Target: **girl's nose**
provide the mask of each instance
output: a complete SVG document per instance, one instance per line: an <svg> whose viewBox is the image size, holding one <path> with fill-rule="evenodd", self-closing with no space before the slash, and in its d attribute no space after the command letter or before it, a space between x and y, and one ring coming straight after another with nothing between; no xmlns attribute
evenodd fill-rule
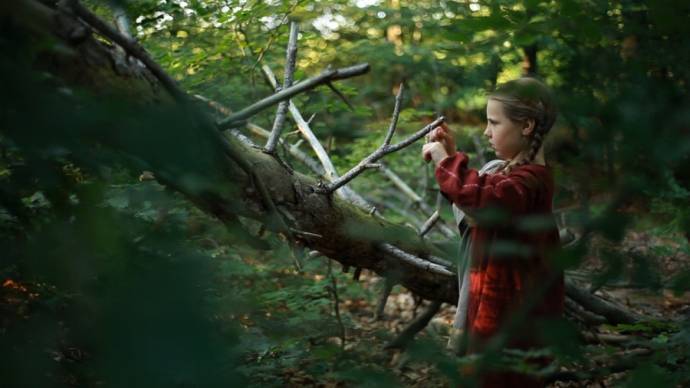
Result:
<svg viewBox="0 0 690 388"><path fill-rule="evenodd" d="M490 132L488 124L487 123L487 127L486 127L484 132L483 133L484 136L488 138L492 137L490 136Z"/></svg>

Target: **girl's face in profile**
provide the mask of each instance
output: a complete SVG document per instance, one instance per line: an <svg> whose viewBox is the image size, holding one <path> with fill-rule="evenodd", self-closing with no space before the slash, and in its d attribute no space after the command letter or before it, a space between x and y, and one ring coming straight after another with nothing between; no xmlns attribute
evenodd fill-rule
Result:
<svg viewBox="0 0 690 388"><path fill-rule="evenodd" d="M525 124L513 122L505 115L502 102L490 98L487 103L487 126L483 134L488 137L490 143L496 154L500 159L507 160L514 158L527 147L527 139L523 134L526 129Z"/></svg>

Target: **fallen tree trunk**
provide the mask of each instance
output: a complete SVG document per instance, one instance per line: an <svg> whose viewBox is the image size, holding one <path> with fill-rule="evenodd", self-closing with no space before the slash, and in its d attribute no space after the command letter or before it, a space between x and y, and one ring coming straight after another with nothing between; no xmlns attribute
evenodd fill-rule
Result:
<svg viewBox="0 0 690 388"><path fill-rule="evenodd" d="M236 215L262 221L273 231L284 232L271 222L265 200L241 164L249 166L256 180L269 183L268 193L277 210L293 232L292 239L348 266L368 269L382 276L391 277L411 291L425 298L454 303L457 297L457 286L453 275L429 271L399 259L378 248L383 242L418 256L443 255L440 251L422 240L412 228L391 223L374 214L368 214L330 193L319 193L320 182L313 178L290 171L273 156L243 144L231 137L222 136L211 122L195 115L192 108L174 100L147 69L134 61L127 61L121 52L95 38L89 27L67 9L52 8L34 0L24 0L0 6L3 24L19 34L58 40L60 48L49 46L39 54L40 61L32 63L36 71L48 71L59 81L56 90L71 89L88 92L96 99L128 99L140 106L184 111L190 125L172 135L154 127L147 128L161 133L138 134L120 126L118 134L108 133L116 124L77 133L85 141L90 140L98 146L114 148L132 158L154 173L160 182L180 192L202 209L228 224L236 224ZM154 150L158 150L162 143L180 153L180 158L159 157ZM34 137L39 139L48 128L35 127ZM127 122L137 127L137 117L128 117ZM78 115L83 113L76 109L66 115ZM138 136L130 142L122 141L128 136ZM9 137L19 135L10 128ZM195 153L184 148L201 148Z"/></svg>

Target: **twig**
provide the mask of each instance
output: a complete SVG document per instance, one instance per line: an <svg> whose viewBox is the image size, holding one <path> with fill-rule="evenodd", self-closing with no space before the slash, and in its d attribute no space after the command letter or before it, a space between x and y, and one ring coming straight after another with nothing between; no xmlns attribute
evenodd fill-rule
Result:
<svg viewBox="0 0 690 388"><path fill-rule="evenodd" d="M333 182L317 190L324 193L330 193L344 185L359 175L365 170L365 166L374 162L386 155L397 151L411 144L415 141L424 136L444 120L444 118L440 117L434 121L406 139L394 145L388 145L384 144L345 174Z"/></svg>
<svg viewBox="0 0 690 388"><path fill-rule="evenodd" d="M374 314L373 321L379 321L383 316L386 304L392 290L395 284L389 277L384 277L384 286Z"/></svg>
<svg viewBox="0 0 690 388"><path fill-rule="evenodd" d="M587 310L593 312L606 318L608 322L613 324L622 323L635 323L641 319L638 315L625 310L621 307L615 305L586 291L581 289L571 281L566 279L565 285L566 289L566 294L576 302Z"/></svg>
<svg viewBox="0 0 690 388"><path fill-rule="evenodd" d="M224 106L220 103L218 102L201 95L197 94L196 93L193 97L207 104L212 108L218 112L220 114L226 115L230 115L232 112L229 108Z"/></svg>
<svg viewBox="0 0 690 388"><path fill-rule="evenodd" d="M383 142L383 146L388 146L390 143L397 127L398 119L399 121L400 109L402 104L402 100L404 88L404 84L402 82L399 86L398 93L396 94L394 108L390 124Z"/></svg>
<svg viewBox="0 0 690 388"><path fill-rule="evenodd" d="M286 88L247 107L220 121L217 125L222 129L226 129L235 125L239 122L243 121L262 110L282 101L287 100L298 94L332 81L349 78L363 74L369 71L370 67L367 63L334 70L328 69L315 77L309 78L290 87Z"/></svg>
<svg viewBox="0 0 690 388"><path fill-rule="evenodd" d="M316 154L323 167L324 171L321 175L329 182L338 178L337 172L328 154L314 134L309 125L304 119L300 112L292 101L289 101L288 108L290 114L302 135L307 141ZM342 190L335 191L337 194L352 203L368 211L372 210L373 206L356 193L347 187L343 187ZM274 74L268 66L261 66L264 74L272 87L277 87L277 81Z"/></svg>
<svg viewBox="0 0 690 388"><path fill-rule="evenodd" d="M455 269L455 268L454 264L442 258L436 256L430 255L429 256L425 258L425 259L434 263L450 269Z"/></svg>
<svg viewBox="0 0 690 388"><path fill-rule="evenodd" d="M74 13L88 24L98 31L102 35L120 46L130 55L140 60L154 75L161 83L166 90L179 102L186 100L186 94L168 74L154 61L149 56L144 48L136 41L125 36L116 30L86 8L77 0L65 0Z"/></svg>
<svg viewBox="0 0 690 388"><path fill-rule="evenodd" d="M439 212L437 209L432 215L422 226L420 229L419 234L422 238L423 237L427 234L440 218Z"/></svg>
<svg viewBox="0 0 690 388"><path fill-rule="evenodd" d="M299 28L297 22L291 22L290 29L289 40L287 49L286 60L284 71L284 75L283 90L291 86L292 86L296 59L298 34ZM276 145L285 120L288 103L287 101L281 101L278 106L276 115L270 135L265 147L265 151L268 153L274 153Z"/></svg>
<svg viewBox="0 0 690 388"><path fill-rule="evenodd" d="M351 111L354 111L354 107L352 105L348 100L333 84L329 82L329 83L326 84L329 88L332 91L346 104Z"/></svg>
<svg viewBox="0 0 690 388"><path fill-rule="evenodd" d="M408 185L394 172L388 167L384 164L381 164L381 170L388 179L414 202L422 202L422 198Z"/></svg>
<svg viewBox="0 0 690 388"><path fill-rule="evenodd" d="M383 243L379 245L381 250L391 255L404 262L432 273L451 277L455 276L455 273L443 266L418 257L404 251L388 243Z"/></svg>
<svg viewBox="0 0 690 388"><path fill-rule="evenodd" d="M424 311L424 312L416 317L397 337L385 346L385 349L400 349L405 347L414 337L418 333L425 328L433 317L440 309L442 302L435 299Z"/></svg>
<svg viewBox="0 0 690 388"><path fill-rule="evenodd" d="M333 274L332 267L332 261L328 259L328 275L331 281L330 290L332 294L334 301L334 310L339 327L340 330L341 348L344 348L346 339L345 327L342 321L340 313L339 304L339 298L337 290L337 280Z"/></svg>
<svg viewBox="0 0 690 388"><path fill-rule="evenodd" d="M327 180L331 181L338 175L333 164L325 150L319 141L313 133L301 114L292 101L288 103L289 110L299 129L303 136L309 143L311 147L315 152L325 171ZM266 66L262 66L263 71L270 84L275 88L277 85L277 81L273 73L270 68Z"/></svg>
<svg viewBox="0 0 690 388"><path fill-rule="evenodd" d="M440 117L411 136L404 140L394 145L389 145L396 128L399 114L402 96L403 86L401 85L399 89L391 122L383 142L381 146L371 154L361 161L353 168L341 177L317 190L323 193L329 193L346 184L364 171L366 166L378 160L387 154L397 151L411 144L415 141L424 136L434 128L444 121L444 117Z"/></svg>

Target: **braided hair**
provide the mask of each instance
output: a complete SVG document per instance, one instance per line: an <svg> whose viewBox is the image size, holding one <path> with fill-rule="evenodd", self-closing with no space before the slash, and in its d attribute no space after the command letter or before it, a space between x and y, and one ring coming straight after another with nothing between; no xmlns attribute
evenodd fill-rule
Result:
<svg viewBox="0 0 690 388"><path fill-rule="evenodd" d="M503 167L504 172L509 172L512 167L532 163L543 143L545 137L553 126L557 116L557 110L554 98L549 88L539 80L529 77L523 77L505 83L499 86L488 98L501 102L506 115L512 122L521 123L529 119L534 120L534 128L529 137L529 149L524 159L507 163Z"/></svg>

